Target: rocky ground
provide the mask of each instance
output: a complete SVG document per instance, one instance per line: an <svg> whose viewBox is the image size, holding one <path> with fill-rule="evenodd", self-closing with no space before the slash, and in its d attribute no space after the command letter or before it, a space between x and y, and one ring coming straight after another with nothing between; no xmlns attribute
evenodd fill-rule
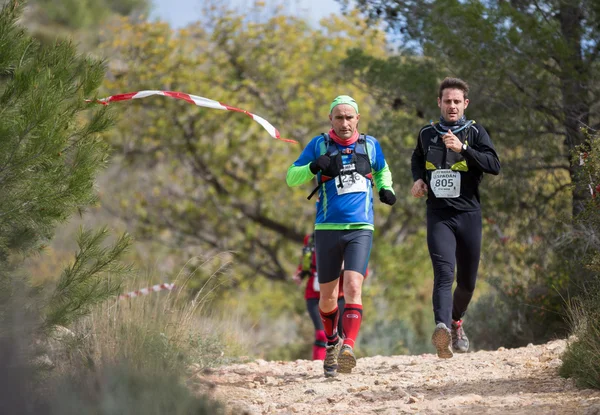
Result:
<svg viewBox="0 0 600 415"><path fill-rule="evenodd" d="M199 390L227 403L230 414L462 414L573 414L600 415L600 391L577 389L571 380L562 379L557 372L566 343L563 339L546 344L515 349L500 348L496 351L482 351L460 355L448 360L438 359L435 355L372 357L359 359L353 373L332 379L323 378L322 361L301 360L289 362L269 362L260 360L255 362L230 366L191 374L191 379Z"/></svg>

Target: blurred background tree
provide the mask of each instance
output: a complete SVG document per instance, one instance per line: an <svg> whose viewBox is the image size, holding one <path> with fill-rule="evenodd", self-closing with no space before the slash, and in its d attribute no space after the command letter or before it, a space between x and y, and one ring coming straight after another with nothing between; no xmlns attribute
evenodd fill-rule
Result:
<svg viewBox="0 0 600 415"><path fill-rule="evenodd" d="M360 72L364 81L390 111L390 117L377 126L381 134L390 131L411 133L405 154L414 146L415 126L406 122L404 114L394 115L398 109L414 114L422 125L438 117L436 86L444 76L456 76L467 80L471 87L470 106L466 114L488 129L499 152L503 170L500 178L485 178L482 194L483 208L486 223L481 276L493 286L490 293L475 306L469 324L475 346L484 347L513 346L542 341L565 332L563 297L578 293L578 287L592 276L579 260L583 245L570 243L577 228L571 218L581 212L589 193L578 159L572 157L573 150L587 143L581 127L598 126L598 101L599 5L591 1L522 2L437 0L433 1L359 0L353 3L373 24L384 23L398 48L397 55L383 59L370 56L358 48L351 52L346 62L352 73ZM404 166L392 166L392 171L408 169Z"/></svg>
<svg viewBox="0 0 600 415"><path fill-rule="evenodd" d="M297 320L288 314L302 309L301 295L295 292L290 277L297 263L303 236L313 225L315 204L305 200L311 186L290 190L284 183L285 171L298 155L302 147L271 140L259 126L239 114L209 111L162 98L150 98L142 104L123 107L124 121L109 139L132 175L115 171L113 191L102 199L104 206L135 229L138 238L162 242L182 255L186 249L206 256L228 251L235 258L227 285L220 299L227 309L243 307L243 315L268 321L283 315L283 321ZM188 91L252 111L278 126L284 136L298 140L303 145L315 135L328 129L328 101L342 93L350 93L361 103L362 128L367 131L371 122L381 111L359 78L346 77L339 69L349 43L377 56L386 56L387 46L383 33L362 23L355 14L323 20L317 28L298 18L265 12L261 19L249 20L226 9L214 8L206 20L175 32L165 24L124 20L108 32L105 53L115 65L106 84L107 94L122 91L153 89ZM394 300L412 298L416 281L424 278L419 272L399 273L397 265L390 264L389 256L405 252L407 245L381 246L382 253L374 259L372 267L383 279L373 279L373 299L389 289L390 309L396 313L406 308ZM409 223L395 223L400 214L378 206L381 230L397 243L403 241ZM396 273L391 283L401 282L405 287L399 291L388 285L384 275ZM208 274L196 282L199 288L209 278Z"/></svg>
<svg viewBox="0 0 600 415"><path fill-rule="evenodd" d="M129 16L142 19L150 12L151 0L62 0L58 1L48 0L29 0L26 5L22 19L23 24L29 29L33 36L43 43L53 43L55 39L68 37L77 41L80 49L91 51L98 44L99 34L103 25L118 16Z"/></svg>
<svg viewBox="0 0 600 415"><path fill-rule="evenodd" d="M577 295L596 272L581 265L587 245L577 236L586 231L584 224L572 222L589 198L588 179L572 151L588 145L580 126L598 127L598 5L592 1L543 3L458 1L347 1L347 13L315 22L261 5L234 12L217 0L206 2L200 21L176 30L165 23L147 21L148 2L59 2L31 1L24 22L34 28L44 43L64 34L77 39L80 47L106 59L108 71L101 90L103 96L147 89L179 90L215 99L264 116L286 136L303 143L328 128L327 103L340 92L355 96L361 106L361 129L379 138L392 171L399 202L391 209L376 202L376 228L370 276L365 283L365 303L366 317L359 346L360 353L381 354L430 351L432 270L425 242L425 206L410 196L410 158L419 128L439 116L436 100L439 81L449 75L462 77L471 84L471 104L466 114L488 129L501 157L501 176L483 179L484 242L477 297L466 318L474 349L537 343L567 333L563 298ZM111 106L120 116L116 128L103 136L113 151L113 163L98 180L100 205L62 229L52 246L32 266L39 281L57 278L74 247L72 235L78 222L90 225L110 222L113 227L130 231L138 240L128 256L156 281L174 280L181 274L189 276L190 295L210 285L211 313L239 320L238 332L250 332L257 341L255 353L272 358L308 357L306 351L287 343L311 336L301 294L289 280L299 258L302 238L314 221L314 205L304 199L311 188L287 189L284 174L302 148L271 139L260 126L241 114L213 111L159 96Z"/></svg>

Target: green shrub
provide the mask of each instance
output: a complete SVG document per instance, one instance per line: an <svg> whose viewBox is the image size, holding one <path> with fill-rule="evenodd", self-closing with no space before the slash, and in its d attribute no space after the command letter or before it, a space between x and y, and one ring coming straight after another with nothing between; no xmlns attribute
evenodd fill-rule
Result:
<svg viewBox="0 0 600 415"><path fill-rule="evenodd" d="M567 304L568 316L573 338L569 343L563 358L563 364L560 369L560 375L567 377L572 377L579 386L600 389L600 254L600 185L600 135L587 132L588 142L580 147L574 155L574 162L579 161L581 166L580 184L589 188L591 197L584 201L583 210L576 218L576 224L572 238L585 248L578 257L579 262L587 266L587 277L574 280L575 289Z"/></svg>
<svg viewBox="0 0 600 415"><path fill-rule="evenodd" d="M568 306L570 321L574 336L570 342L562 358L563 364L560 369L560 374L565 377L572 377L579 386L600 389L600 284L597 280L588 284L585 293L578 298L571 301Z"/></svg>
<svg viewBox="0 0 600 415"><path fill-rule="evenodd" d="M235 338L227 336L225 328L212 322L210 318L200 315L198 310L202 301L194 298L189 299L180 287L177 292L157 292L144 297L109 301L95 308L89 317L80 321L74 328L80 341L74 345L73 356L76 360L83 356L85 360L115 364L121 360L127 361L130 366L139 370L152 368L158 371L168 371L183 373L191 364L200 369L234 361L244 351Z"/></svg>
<svg viewBox="0 0 600 415"><path fill-rule="evenodd" d="M465 329L470 339L472 348L477 349L494 350L502 346L508 348L521 347L531 343L540 344L559 337L565 337L568 333L568 327L564 319L563 298L558 290L544 282L538 280L528 281L520 281L515 278L510 280L490 279L490 290L479 298L470 308L465 319Z"/></svg>

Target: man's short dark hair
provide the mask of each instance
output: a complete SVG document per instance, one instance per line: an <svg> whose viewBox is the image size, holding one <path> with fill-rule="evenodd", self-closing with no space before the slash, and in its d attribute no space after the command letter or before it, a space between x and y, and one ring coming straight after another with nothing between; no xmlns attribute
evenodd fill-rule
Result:
<svg viewBox="0 0 600 415"><path fill-rule="evenodd" d="M443 94L443 90L448 88L453 89L458 89L463 91L464 99L468 99L469 88L468 84L464 81L458 78L446 77L441 83L439 89L439 98L441 99Z"/></svg>

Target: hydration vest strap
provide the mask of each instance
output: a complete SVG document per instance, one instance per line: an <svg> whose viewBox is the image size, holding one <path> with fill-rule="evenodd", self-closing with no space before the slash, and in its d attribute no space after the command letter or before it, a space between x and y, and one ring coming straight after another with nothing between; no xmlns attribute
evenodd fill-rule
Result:
<svg viewBox="0 0 600 415"><path fill-rule="evenodd" d="M307 198L309 200L311 199L318 190L322 183L319 183L313 190Z"/></svg>
<svg viewBox="0 0 600 415"><path fill-rule="evenodd" d="M331 138L328 133L321 133L324 138L324 142L326 150L325 156L326 155L331 156L336 155L339 151L337 147Z"/></svg>
<svg viewBox="0 0 600 415"><path fill-rule="evenodd" d="M326 151L325 155L331 156L336 155L339 151L337 147L330 137L328 133L322 133L324 140ZM320 181L307 198L309 201L318 190L322 184L334 178L330 177L321 175ZM360 135L357 141L357 145L359 144L364 147L364 153L368 156L368 148L365 134L360 134ZM372 173L370 173L365 177L370 180L372 188L375 185L373 180ZM353 151L353 159L355 158L356 150L356 145Z"/></svg>
<svg viewBox="0 0 600 415"><path fill-rule="evenodd" d="M361 134L358 140L358 143L362 144L364 148L364 153L365 153L370 165L370 159L368 153L368 145L366 141L366 136L365 134ZM370 180L371 186L372 187L374 187L374 181L372 172L368 174L365 177Z"/></svg>
<svg viewBox="0 0 600 415"><path fill-rule="evenodd" d="M330 156L332 153L329 152L330 146L331 146L331 142L329 134L325 133L322 133L326 150L325 156L326 155ZM318 190L320 186L324 183L322 175L321 174L321 178L319 182L306 199L310 200ZM334 149L337 150L337 148Z"/></svg>

